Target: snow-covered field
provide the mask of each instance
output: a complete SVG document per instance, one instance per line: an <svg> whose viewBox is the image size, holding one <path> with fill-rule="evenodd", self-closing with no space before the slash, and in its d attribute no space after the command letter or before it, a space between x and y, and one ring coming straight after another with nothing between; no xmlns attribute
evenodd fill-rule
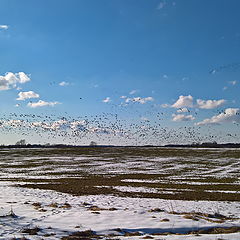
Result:
<svg viewBox="0 0 240 240"><path fill-rule="evenodd" d="M239 156L240 150L213 150L188 150L190 154L186 155L186 150L162 150L156 150L136 151L123 149L112 151L107 150L103 152L73 152L65 150L64 154L59 150L22 150L13 149L1 152L0 197L0 239L57 239L174 239L208 239L212 240L223 239L235 240L240 239ZM223 197L218 200L208 201L208 194L218 194ZM192 199L192 195L187 199L189 192L196 193L196 199ZM71 195L67 193L68 186L73 187ZM86 190L82 191L82 186L91 189L88 195ZM74 185L86 183L86 186ZM77 232L77 236L68 237ZM61 189L58 185L63 185Z"/></svg>

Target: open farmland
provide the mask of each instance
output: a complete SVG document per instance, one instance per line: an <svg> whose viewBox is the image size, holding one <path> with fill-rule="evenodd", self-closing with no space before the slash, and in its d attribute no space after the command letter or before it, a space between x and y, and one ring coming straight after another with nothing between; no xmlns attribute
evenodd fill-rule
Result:
<svg viewBox="0 0 240 240"><path fill-rule="evenodd" d="M236 149L188 149L166 148L89 148L67 149L10 149L1 151L1 160L0 164L2 181L12 181L19 185L32 188L51 189L76 195L111 194L118 196L159 198L168 199L197 200L240 201L239 183L240 171L240 150Z"/></svg>
<svg viewBox="0 0 240 240"><path fill-rule="evenodd" d="M1 195L0 202L0 223L2 227L0 231L0 239L12 239L16 236L32 239L139 239L147 238L159 239L239 239L240 225L240 186L239 182L240 168L239 158L240 154L240 149L210 149L126 147L83 147L77 148L21 149L2 149L0 153L1 157L0 165L1 169L0 180Z"/></svg>

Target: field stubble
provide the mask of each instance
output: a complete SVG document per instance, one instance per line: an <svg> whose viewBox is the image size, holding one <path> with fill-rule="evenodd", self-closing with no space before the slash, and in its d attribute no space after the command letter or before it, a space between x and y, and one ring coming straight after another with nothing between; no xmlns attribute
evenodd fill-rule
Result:
<svg viewBox="0 0 240 240"><path fill-rule="evenodd" d="M188 200L240 201L239 185L240 165L239 161L240 153L240 149L198 149L164 148L87 148L39 149L12 149L0 151L1 160L0 164L1 170L0 180L14 182L19 186L31 188L50 189L75 195L88 195L109 194L117 196Z"/></svg>

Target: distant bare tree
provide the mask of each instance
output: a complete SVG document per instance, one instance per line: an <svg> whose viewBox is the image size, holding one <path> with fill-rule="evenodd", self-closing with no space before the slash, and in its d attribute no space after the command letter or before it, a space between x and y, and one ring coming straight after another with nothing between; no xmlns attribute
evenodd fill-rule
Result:
<svg viewBox="0 0 240 240"><path fill-rule="evenodd" d="M26 145L26 140L24 139L20 139L22 140L17 141L15 145L22 145L20 146Z"/></svg>
<svg viewBox="0 0 240 240"><path fill-rule="evenodd" d="M91 141L89 145L90 146L97 146L97 143L95 141Z"/></svg>

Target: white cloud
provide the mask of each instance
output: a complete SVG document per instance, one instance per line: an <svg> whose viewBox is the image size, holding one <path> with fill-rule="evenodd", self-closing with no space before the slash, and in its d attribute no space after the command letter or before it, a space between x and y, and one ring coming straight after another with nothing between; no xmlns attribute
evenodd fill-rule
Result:
<svg viewBox="0 0 240 240"><path fill-rule="evenodd" d="M22 84L27 82L31 80L30 79L28 75L27 75L23 72L18 72L20 73L16 73L14 77L15 77L18 82ZM13 73L9 73L9 74L14 75Z"/></svg>
<svg viewBox="0 0 240 240"><path fill-rule="evenodd" d="M167 108L172 107L168 104L161 104L162 109L163 108Z"/></svg>
<svg viewBox="0 0 240 240"><path fill-rule="evenodd" d="M181 96L183 95L179 96L179 99L170 107L177 108L192 107L193 107L193 97L191 95L185 96Z"/></svg>
<svg viewBox="0 0 240 240"><path fill-rule="evenodd" d="M164 73L163 78L168 79L168 75L165 74Z"/></svg>
<svg viewBox="0 0 240 240"><path fill-rule="evenodd" d="M190 111L186 108L181 108L176 111L179 113L183 113L184 112L185 113Z"/></svg>
<svg viewBox="0 0 240 240"><path fill-rule="evenodd" d="M63 81L59 83L59 86L67 86L71 83Z"/></svg>
<svg viewBox="0 0 240 240"><path fill-rule="evenodd" d="M197 107L203 109L211 109L219 107L226 103L226 100L222 99L218 100L207 100L197 99Z"/></svg>
<svg viewBox="0 0 240 240"><path fill-rule="evenodd" d="M10 27L8 25L0 25L0 29L6 30Z"/></svg>
<svg viewBox="0 0 240 240"><path fill-rule="evenodd" d="M144 104L150 101L154 101L153 97L147 97L145 98L134 98L134 101L139 102L139 103Z"/></svg>
<svg viewBox="0 0 240 240"><path fill-rule="evenodd" d="M39 102L29 102L27 105L32 108L41 107L48 106L52 106L52 107L58 104L59 104L61 103L54 101L56 102L48 102L41 100L37 101Z"/></svg>
<svg viewBox="0 0 240 240"><path fill-rule="evenodd" d="M32 91L27 91L29 92L21 92L17 95L20 96L16 99L18 100L22 100L34 98L39 98L40 97L39 94L36 93Z"/></svg>
<svg viewBox="0 0 240 240"><path fill-rule="evenodd" d="M132 95L138 92L136 91L138 90L133 90L128 93L131 95Z"/></svg>
<svg viewBox="0 0 240 240"><path fill-rule="evenodd" d="M42 121L34 122L30 122L29 120L28 126L26 123L25 127L32 128L32 129L35 128L41 128L45 130L55 130L53 131L60 130L68 130L66 129L70 128L70 123L66 120L56 120L58 121L48 122L40 122Z"/></svg>
<svg viewBox="0 0 240 240"><path fill-rule="evenodd" d="M9 72L4 75L5 76L0 76L0 90L7 90L12 88L16 88L18 83L21 84L23 84L31 80L28 75L23 72L15 73Z"/></svg>
<svg viewBox="0 0 240 240"><path fill-rule="evenodd" d="M180 113L184 112L188 112L190 111L186 108L181 108L176 111Z"/></svg>
<svg viewBox="0 0 240 240"><path fill-rule="evenodd" d="M195 119L192 115L177 114L172 114L173 119L171 120L174 121L178 122L183 121L191 121Z"/></svg>
<svg viewBox="0 0 240 240"><path fill-rule="evenodd" d="M132 98L126 98L125 102L128 103L132 101Z"/></svg>
<svg viewBox="0 0 240 240"><path fill-rule="evenodd" d="M23 129L27 130L36 129L41 130L41 128L44 132L49 131L52 133L53 131L58 132L58 131L63 132L69 133L72 137L72 134L80 133L84 133L84 134L88 133L97 134L113 134L115 137L118 133L118 135L123 136L125 133L119 130L115 130L110 127L102 127L91 125L89 125L87 121L83 120L71 121L66 120L68 119L64 119L53 121L39 121L23 120L16 119L12 120L0 120L0 128L4 128L8 129L8 131L11 129L18 129L22 130Z"/></svg>
<svg viewBox="0 0 240 240"><path fill-rule="evenodd" d="M226 103L226 100L222 99L218 100L207 100L197 99L197 101L195 104L193 98L191 95L185 96L181 95L178 99L171 107L175 108L179 108L180 109L176 112L186 112L188 111L187 108L194 108L192 107L203 109L211 109L219 107Z"/></svg>
<svg viewBox="0 0 240 240"><path fill-rule="evenodd" d="M229 87L225 86L223 87L223 91L227 90L227 88Z"/></svg>
<svg viewBox="0 0 240 240"><path fill-rule="evenodd" d="M18 119L12 120L12 119L10 120L1 120L1 126L3 127L18 128L22 127L24 122L23 120L16 120Z"/></svg>
<svg viewBox="0 0 240 240"><path fill-rule="evenodd" d="M102 102L107 103L109 103L111 101L110 97L108 97L103 100L102 101Z"/></svg>
<svg viewBox="0 0 240 240"><path fill-rule="evenodd" d="M140 119L143 121L148 121L150 120L146 117L141 117Z"/></svg>
<svg viewBox="0 0 240 240"><path fill-rule="evenodd" d="M166 5L166 1L164 1L166 0L162 1L158 4L157 9L158 10L159 10L163 9Z"/></svg>
<svg viewBox="0 0 240 240"><path fill-rule="evenodd" d="M80 120L82 121L74 121L70 123L70 127L71 129L81 131L86 130L86 128L87 122L84 120Z"/></svg>
<svg viewBox="0 0 240 240"><path fill-rule="evenodd" d="M126 96L120 96L121 99L126 99L128 97Z"/></svg>
<svg viewBox="0 0 240 240"><path fill-rule="evenodd" d="M144 104L150 101L154 101L153 97L148 97L144 98L138 97L134 97L136 98L128 98L124 101L127 103L132 102L138 102L139 103Z"/></svg>
<svg viewBox="0 0 240 240"><path fill-rule="evenodd" d="M235 79L234 81L230 81L229 83L234 86L235 84L236 86L237 82Z"/></svg>
<svg viewBox="0 0 240 240"><path fill-rule="evenodd" d="M219 114L220 115L216 115L211 118L205 119L203 121L196 123L196 125L201 126L201 125L214 124L218 124L230 122L231 123L236 122L240 123L240 109L238 108L226 108L224 112Z"/></svg>

